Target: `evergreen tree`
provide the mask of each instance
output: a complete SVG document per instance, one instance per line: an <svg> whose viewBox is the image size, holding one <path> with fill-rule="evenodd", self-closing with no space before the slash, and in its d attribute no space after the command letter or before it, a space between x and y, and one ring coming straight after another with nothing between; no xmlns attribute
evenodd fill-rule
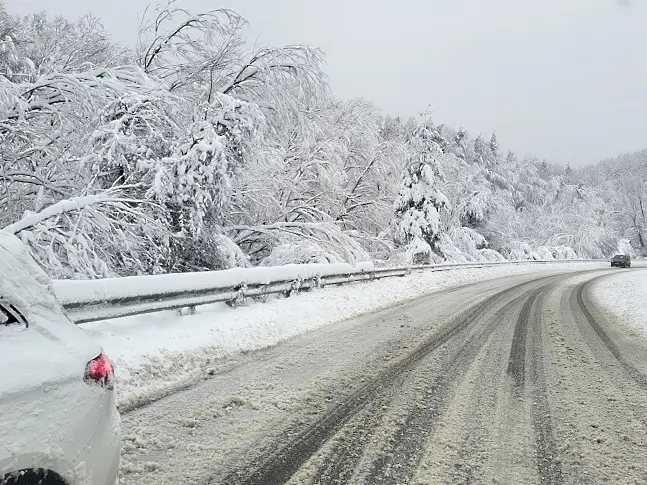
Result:
<svg viewBox="0 0 647 485"><path fill-rule="evenodd" d="M397 242L408 247L414 262L429 262L440 238L441 232L441 211L448 207L447 199L439 187L444 179L437 157L443 152L436 141L439 135L428 118L416 128L408 141L409 159L403 174L400 191L395 203L395 236Z"/></svg>
<svg viewBox="0 0 647 485"><path fill-rule="evenodd" d="M499 151L500 149L498 141L496 134L496 132L493 132L490 140L489 145L490 151L495 158L499 158Z"/></svg>

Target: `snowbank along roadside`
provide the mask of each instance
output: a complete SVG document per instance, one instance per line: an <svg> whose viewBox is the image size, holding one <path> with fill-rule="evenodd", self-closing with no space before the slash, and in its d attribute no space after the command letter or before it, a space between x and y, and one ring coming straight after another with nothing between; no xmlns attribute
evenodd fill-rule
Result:
<svg viewBox="0 0 647 485"><path fill-rule="evenodd" d="M197 308L196 314L180 316L175 310L84 324L82 328L99 341L116 364L118 383L118 403L122 411L136 407L198 382L223 365L225 358L274 345L297 335L367 313L373 312L436 291L472 282L504 276L534 272L552 272L596 268L607 263L564 263L538 269L536 265L528 264L437 272L422 272L403 277L317 289L288 298L271 298L265 303L249 300L248 306L233 309L223 304L206 305Z"/></svg>
<svg viewBox="0 0 647 485"><path fill-rule="evenodd" d="M647 339L647 262L641 261L633 261L631 270L621 270L615 275L603 278L596 282L592 288L592 296L605 312L628 326Z"/></svg>

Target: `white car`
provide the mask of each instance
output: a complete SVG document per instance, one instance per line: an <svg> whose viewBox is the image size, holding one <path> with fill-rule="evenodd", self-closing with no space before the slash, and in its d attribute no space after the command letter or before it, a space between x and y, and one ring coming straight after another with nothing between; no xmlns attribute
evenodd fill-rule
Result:
<svg viewBox="0 0 647 485"><path fill-rule="evenodd" d="M52 282L31 257L27 249L17 237L0 231L0 485L113 485L116 481L120 457L120 419L116 408L113 387L113 364L98 345L66 317L52 290Z"/></svg>

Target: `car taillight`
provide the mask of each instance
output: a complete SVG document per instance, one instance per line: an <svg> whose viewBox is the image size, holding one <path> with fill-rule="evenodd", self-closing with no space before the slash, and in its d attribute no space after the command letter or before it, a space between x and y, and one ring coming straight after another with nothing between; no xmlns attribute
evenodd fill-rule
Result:
<svg viewBox="0 0 647 485"><path fill-rule="evenodd" d="M113 388L113 382L114 367L111 361L106 354L102 352L100 355L90 361L86 366L84 380L89 383L96 383L109 389Z"/></svg>

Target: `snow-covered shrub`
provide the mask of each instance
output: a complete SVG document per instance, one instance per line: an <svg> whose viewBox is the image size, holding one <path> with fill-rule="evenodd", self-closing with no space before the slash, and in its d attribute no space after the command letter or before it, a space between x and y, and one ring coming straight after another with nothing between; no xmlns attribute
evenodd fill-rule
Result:
<svg viewBox="0 0 647 485"><path fill-rule="evenodd" d="M335 224L331 222L313 223L279 223L261 226L239 226L232 228L240 232L233 240L240 246L247 240L254 241L254 251L263 265L275 265L277 261L290 262L296 263L308 258L320 259L324 262L345 262L353 265L359 262L370 261L370 257L358 242L344 232Z"/></svg>
<svg viewBox="0 0 647 485"><path fill-rule="evenodd" d="M498 252L492 249L486 249L482 249L478 250L477 254L478 258L477 261L484 262L498 262L505 261L505 258Z"/></svg>
<svg viewBox="0 0 647 485"><path fill-rule="evenodd" d="M538 253L532 249L528 242L513 241L498 251L508 260L539 260L541 259Z"/></svg>
<svg viewBox="0 0 647 485"><path fill-rule="evenodd" d="M451 231L448 235L454 246L462 252L474 257L476 256L476 251L487 247L487 241L483 236L471 228L465 227L461 227Z"/></svg>
<svg viewBox="0 0 647 485"><path fill-rule="evenodd" d="M541 260L545 260L549 261L554 260L564 260L579 259L575 251L569 246L541 246L536 249L536 252Z"/></svg>
<svg viewBox="0 0 647 485"><path fill-rule="evenodd" d="M387 230L375 235L362 231L346 230L344 233L358 243L360 246L369 256L373 260L379 259L384 260L388 259L395 249L394 243L389 231Z"/></svg>
<svg viewBox="0 0 647 485"><path fill-rule="evenodd" d="M323 248L315 242L311 241L300 241L293 244L282 244L274 247L269 255L261 261L260 266L276 266L288 264L330 263L340 263L345 262L337 254Z"/></svg>
<svg viewBox="0 0 647 485"><path fill-rule="evenodd" d="M474 230L468 227L461 227L452 230L442 235L438 246L441 253L447 261L458 262L489 262L506 260L503 256L496 251L488 248L486 239L480 234Z"/></svg>
<svg viewBox="0 0 647 485"><path fill-rule="evenodd" d="M536 249L536 252L540 260L545 260L549 261L555 259L552 253L548 248L544 246L541 246Z"/></svg>
<svg viewBox="0 0 647 485"><path fill-rule="evenodd" d="M473 255L461 251L454 243L448 234L442 234L438 244L438 249L441 251L442 257L445 261L459 263L465 263L473 261L474 259Z"/></svg>
<svg viewBox="0 0 647 485"><path fill-rule="evenodd" d="M238 267L250 267L251 265L247 256L230 238L223 234L216 233L212 235L213 240L215 243L223 261L223 268L228 269Z"/></svg>
<svg viewBox="0 0 647 485"><path fill-rule="evenodd" d="M389 260L392 265L408 265L431 264L440 263L444 261L443 257L433 251L428 243L419 237L414 237L406 246L402 246L396 249L396 250Z"/></svg>
<svg viewBox="0 0 647 485"><path fill-rule="evenodd" d="M247 257L237 245L227 236L218 232L220 229L208 223L199 234L189 235L175 234L170 239L170 247L168 256L164 260L164 270L171 273L208 271L251 266Z"/></svg>
<svg viewBox="0 0 647 485"><path fill-rule="evenodd" d="M549 250L554 260L565 260L578 259L578 256L572 248L568 246L549 246L547 249Z"/></svg>

